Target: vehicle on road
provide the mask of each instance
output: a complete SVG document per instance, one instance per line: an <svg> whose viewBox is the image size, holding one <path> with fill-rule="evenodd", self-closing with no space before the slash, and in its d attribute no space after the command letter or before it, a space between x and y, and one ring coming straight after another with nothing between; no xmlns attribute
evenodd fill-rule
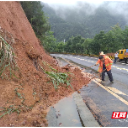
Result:
<svg viewBox="0 0 128 128"><path fill-rule="evenodd" d="M128 49L121 49L120 51L119 49L119 54L118 55L119 61L124 60L126 64L127 62L128 64Z"/></svg>

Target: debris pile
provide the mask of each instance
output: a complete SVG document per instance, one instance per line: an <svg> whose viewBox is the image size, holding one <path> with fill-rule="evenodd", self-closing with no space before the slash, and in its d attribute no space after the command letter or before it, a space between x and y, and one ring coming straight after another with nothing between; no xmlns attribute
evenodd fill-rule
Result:
<svg viewBox="0 0 128 128"><path fill-rule="evenodd" d="M3 47L4 52L1 54L0 63L3 65L0 70L2 70L2 74L0 77L0 126L4 127L9 126L7 127L14 126L12 127L23 126L47 126L47 120L45 119L48 109L48 107L53 105L61 99L66 96L72 93L76 90L79 90L83 86L88 84L89 78L85 77L81 74L81 70L75 67L66 69L59 67L56 60L49 55L45 53L44 49L40 44L40 42L35 35L34 31L33 31L31 26L27 19L21 6L19 2L0 2L0 28L1 32L0 35L1 51ZM10 64L11 65L4 70L4 73L2 69L6 65ZM7 58L2 62L3 54ZM54 84L55 82L54 78L58 80L56 84ZM57 89L55 89L55 85L57 85ZM5 75L6 77L2 77Z"/></svg>

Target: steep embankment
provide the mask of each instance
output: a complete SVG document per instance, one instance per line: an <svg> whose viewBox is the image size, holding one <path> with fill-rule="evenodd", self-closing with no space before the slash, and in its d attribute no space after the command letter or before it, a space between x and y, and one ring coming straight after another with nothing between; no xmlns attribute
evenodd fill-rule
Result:
<svg viewBox="0 0 128 128"><path fill-rule="evenodd" d="M10 43L13 49L15 54L15 58L16 66L19 69L15 71L16 79L15 77L3 79L0 76L0 126L47 126L47 122L45 118L47 108L55 103L60 99L72 93L73 91L70 87L66 88L63 86L67 86L65 84L59 87L58 91L55 91L53 84L48 76L41 68L41 67L46 71L53 71L53 68L57 70L53 72L70 72L73 74L69 74L73 88L76 90L80 89L82 86L88 83L88 79L83 76L78 68L65 68L61 69L57 64L56 60L51 57L50 55L46 54L43 48L40 44L40 42L37 38L29 22L26 17L22 8L19 2L0 2L0 33L3 37L9 44L10 34L13 39L12 43Z"/></svg>

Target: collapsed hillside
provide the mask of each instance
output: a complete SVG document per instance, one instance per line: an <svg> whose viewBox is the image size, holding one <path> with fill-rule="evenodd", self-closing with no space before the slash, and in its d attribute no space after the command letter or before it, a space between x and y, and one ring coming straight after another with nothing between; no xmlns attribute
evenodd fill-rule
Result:
<svg viewBox="0 0 128 128"><path fill-rule="evenodd" d="M40 42L37 38L29 22L26 17L22 8L19 2L0 2L0 36L13 48L14 56L15 66L18 70L14 69L12 73L8 68L3 73L0 78L0 126L4 127L8 126L47 126L47 121L45 118L49 106L51 106L64 97L79 89L84 85L88 83L89 79L82 75L80 69L74 67L60 68L57 63L57 61L48 54L47 54L43 48L40 44ZM55 89L52 80L46 72L59 73L64 73L68 74L67 80L70 80L72 85L73 89L65 83L60 85L56 91ZM12 77L9 76L10 73ZM11 74L14 73L14 75Z"/></svg>

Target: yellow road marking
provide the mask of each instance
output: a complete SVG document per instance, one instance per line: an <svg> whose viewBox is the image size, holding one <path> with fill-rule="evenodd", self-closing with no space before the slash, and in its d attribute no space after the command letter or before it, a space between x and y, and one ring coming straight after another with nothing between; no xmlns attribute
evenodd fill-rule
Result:
<svg viewBox="0 0 128 128"><path fill-rule="evenodd" d="M94 82L107 91L114 96L125 104L128 105L128 101L124 100L124 99L113 92L107 88L103 86L103 85L99 83L95 80L93 80Z"/></svg>
<svg viewBox="0 0 128 128"><path fill-rule="evenodd" d="M114 91L116 92L119 94L120 93L125 94L126 96L126 94L120 91L115 88L115 89L111 87L107 88L103 86L103 85L99 83L101 80L99 79L94 80L93 78L92 82L93 81L101 87L114 96L125 104L128 105L128 101L124 100L124 99L113 92ZM62 59L74 66L79 68L80 67L76 66L65 59L63 57ZM83 71L82 73L84 73ZM99 82L97 82L98 80ZM112 92L111 90L112 90L113 90ZM109 89L110 89L110 90L109 90Z"/></svg>
<svg viewBox="0 0 128 128"><path fill-rule="evenodd" d="M115 93L124 95L128 96L128 95L127 95L124 93L115 88L111 87L106 87Z"/></svg>

